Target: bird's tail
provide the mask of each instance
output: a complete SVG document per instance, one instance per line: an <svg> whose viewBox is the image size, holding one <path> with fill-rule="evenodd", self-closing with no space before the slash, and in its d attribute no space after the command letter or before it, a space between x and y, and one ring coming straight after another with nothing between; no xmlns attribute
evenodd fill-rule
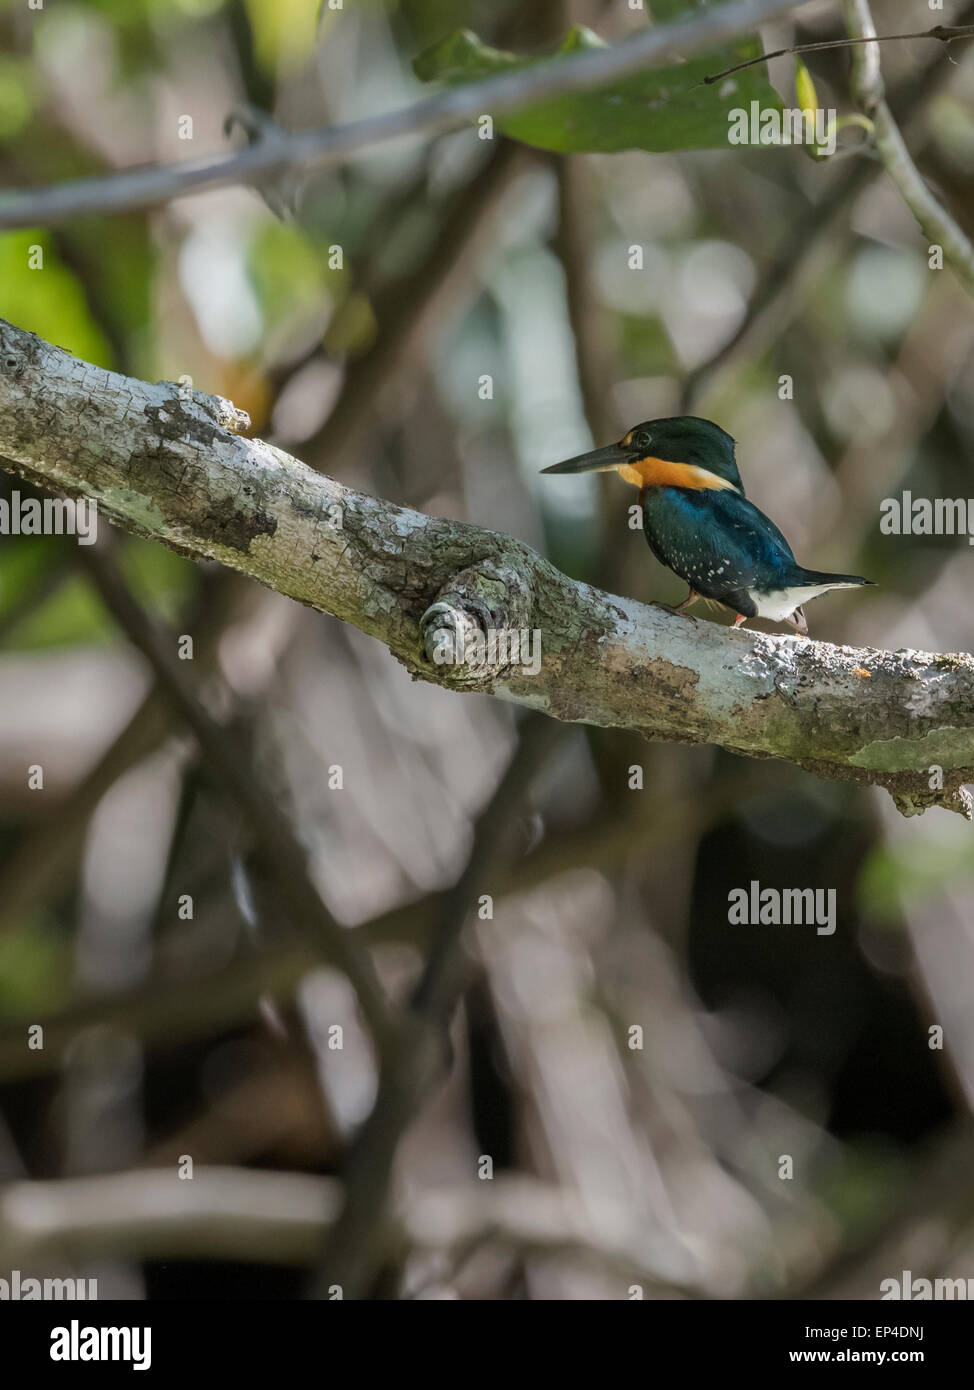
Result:
<svg viewBox="0 0 974 1390"><path fill-rule="evenodd" d="M800 583L810 585L827 585L832 588L838 588L855 587L874 584L876 582L859 576L807 570L802 569Z"/></svg>

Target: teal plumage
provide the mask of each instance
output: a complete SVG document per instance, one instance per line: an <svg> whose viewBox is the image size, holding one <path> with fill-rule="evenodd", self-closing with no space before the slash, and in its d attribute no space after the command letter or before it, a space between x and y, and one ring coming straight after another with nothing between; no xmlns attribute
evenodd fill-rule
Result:
<svg viewBox="0 0 974 1390"><path fill-rule="evenodd" d="M789 622L801 633L807 632L802 604L830 589L861 586L872 582L859 576L806 569L797 563L788 542L777 526L746 497L736 461L734 439L713 422L693 417L674 417L646 422L632 429L619 443L544 469L545 473L572 473L613 469L639 487L646 540L658 560L690 584L690 593L681 608L699 596L717 602L737 614L735 626L753 616Z"/></svg>

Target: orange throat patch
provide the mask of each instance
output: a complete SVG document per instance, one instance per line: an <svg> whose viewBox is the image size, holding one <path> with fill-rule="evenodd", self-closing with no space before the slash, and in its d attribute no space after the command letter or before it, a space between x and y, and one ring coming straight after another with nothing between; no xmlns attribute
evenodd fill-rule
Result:
<svg viewBox="0 0 974 1390"><path fill-rule="evenodd" d="M733 483L708 470L695 465L647 457L630 464L619 465L616 470L623 479L641 489L650 486L667 486L698 490L738 490Z"/></svg>

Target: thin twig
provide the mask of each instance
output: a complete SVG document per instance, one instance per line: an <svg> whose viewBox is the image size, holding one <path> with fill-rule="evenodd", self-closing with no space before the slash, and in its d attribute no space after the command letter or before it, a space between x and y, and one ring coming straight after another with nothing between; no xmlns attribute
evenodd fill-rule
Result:
<svg viewBox="0 0 974 1390"><path fill-rule="evenodd" d="M710 85L728 76L753 66L782 56L856 46L862 44L922 39L935 39L947 45L961 39L974 38L974 23L954 26L937 25L929 30L902 34L880 35L876 34L800 44L765 53L703 78L701 85Z"/></svg>
<svg viewBox="0 0 974 1390"><path fill-rule="evenodd" d="M692 369L683 380L680 413L694 413L714 376L760 334L764 326L780 340L790 317L787 304L800 298L802 278L814 256L848 208L878 170L863 161L846 172L814 210L814 216L801 219L802 231L797 241L791 232L766 268L750 300L746 316L730 336L707 359ZM918 74L898 85L891 95L891 106L899 123L908 131L945 80L944 73L951 71L937 56L930 58ZM963 17L974 16L974 3L969 2L961 12Z"/></svg>
<svg viewBox="0 0 974 1390"><path fill-rule="evenodd" d="M914 164L898 126L886 101L877 48L856 50L853 62L852 85L859 106L872 122L876 148L887 171L929 242L942 248L944 257L969 289L974 293L974 247L965 232L934 196ZM848 27L854 36L869 40L876 35L867 0L846 0L845 9ZM974 25L966 25L964 29L974 33Z"/></svg>
<svg viewBox="0 0 974 1390"><path fill-rule="evenodd" d="M594 284L589 255L589 219L596 200L586 196L590 191L584 182L595 173L584 161L571 161L558 156L552 158L559 194L557 231L553 242L564 271L566 304L574 345L579 388L584 411L593 440L617 438L623 431L627 423L619 419L612 403L612 388L620 373L619 362L612 362L601 331L603 313ZM599 548L591 573L592 582L612 592L621 585L629 550L612 543L618 514L618 495L611 475L599 474Z"/></svg>

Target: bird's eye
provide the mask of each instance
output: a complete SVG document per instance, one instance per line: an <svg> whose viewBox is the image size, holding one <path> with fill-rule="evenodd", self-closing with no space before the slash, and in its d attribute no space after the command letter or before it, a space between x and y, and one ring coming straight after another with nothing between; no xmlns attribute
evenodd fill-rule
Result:
<svg viewBox="0 0 974 1390"><path fill-rule="evenodd" d="M631 445L637 449L644 450L649 448L653 438L648 430L636 430L631 437Z"/></svg>

